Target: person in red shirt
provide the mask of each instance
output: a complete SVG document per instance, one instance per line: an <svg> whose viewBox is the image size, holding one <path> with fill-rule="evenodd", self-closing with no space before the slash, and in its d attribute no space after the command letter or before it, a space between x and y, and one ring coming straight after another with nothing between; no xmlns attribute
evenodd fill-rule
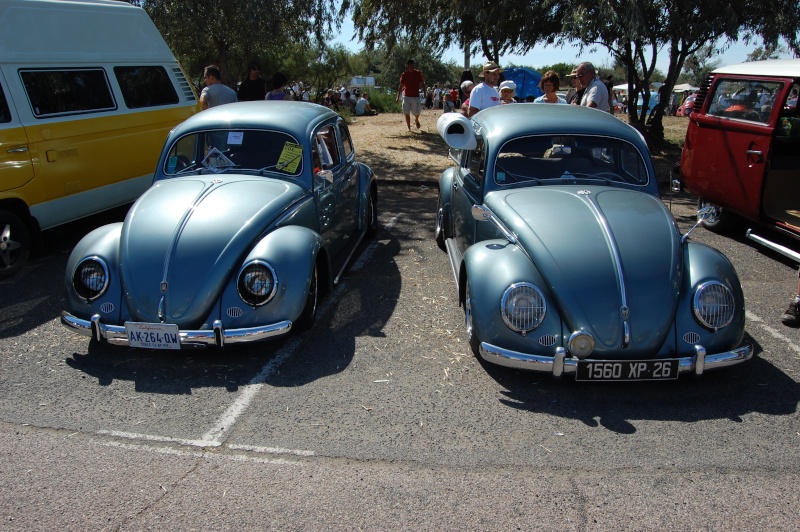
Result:
<svg viewBox="0 0 800 532"><path fill-rule="evenodd" d="M401 75L396 101L400 101L401 94L403 97L403 102L402 106L407 126L408 131L411 131L410 118L412 112L415 117L415 124L417 129L421 128L419 117L421 111L420 92L420 86L424 95L425 90L425 82L421 71L414 68L416 62L412 59L408 59L406 69Z"/></svg>

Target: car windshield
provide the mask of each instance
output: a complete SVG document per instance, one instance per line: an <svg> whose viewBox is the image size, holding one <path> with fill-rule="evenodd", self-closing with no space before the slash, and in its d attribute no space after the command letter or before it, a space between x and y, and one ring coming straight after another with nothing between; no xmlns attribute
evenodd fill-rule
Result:
<svg viewBox="0 0 800 532"><path fill-rule="evenodd" d="M292 136L275 131L253 130L216 130L196 132L179 138L171 147L163 170L166 175L175 176L197 173L221 173L229 171L249 171L263 173L269 172L292 176L299 175L302 171L303 148Z"/></svg>
<svg viewBox="0 0 800 532"><path fill-rule="evenodd" d="M497 157L494 174L495 182L500 185L509 185L521 182L534 182L538 184L562 183L566 180L598 180L607 184L618 183L641 186L648 183L647 167L641 153L631 144L623 140L613 138L593 136L548 136L517 137L503 145Z"/></svg>

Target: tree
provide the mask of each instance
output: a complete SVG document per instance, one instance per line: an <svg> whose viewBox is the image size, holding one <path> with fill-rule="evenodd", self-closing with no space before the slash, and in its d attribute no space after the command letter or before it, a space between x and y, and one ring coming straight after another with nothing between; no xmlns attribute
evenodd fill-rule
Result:
<svg viewBox="0 0 800 532"><path fill-rule="evenodd" d="M696 52L689 56L684 63L683 71L683 79L687 82L698 87L707 79L711 71L712 71L720 66L720 60L712 60L715 54L715 50L713 46L709 44L702 47Z"/></svg>
<svg viewBox="0 0 800 532"><path fill-rule="evenodd" d="M330 7L330 2L325 0L301 0L266 2L254 0L131 0L146 10L182 64L194 75L205 65L214 63L220 67L225 82L232 85L251 59L272 59L290 43L307 42L310 36L314 43L323 47L333 28L340 28L340 21Z"/></svg>
<svg viewBox="0 0 800 532"><path fill-rule="evenodd" d="M439 53L454 43L459 45L471 55L479 50L488 60L499 62L503 55L509 53L527 53L537 42L543 42L552 36L553 20L548 12L535 3L521 3L509 0L382 0L343 0L340 16L352 12L354 25L361 40L369 47L382 44L389 53L401 41L414 43L421 48L429 48Z"/></svg>

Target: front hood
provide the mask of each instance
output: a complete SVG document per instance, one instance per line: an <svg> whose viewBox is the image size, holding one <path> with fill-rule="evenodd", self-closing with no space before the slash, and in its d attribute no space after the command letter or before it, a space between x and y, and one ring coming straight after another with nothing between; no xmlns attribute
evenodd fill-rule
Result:
<svg viewBox="0 0 800 532"><path fill-rule="evenodd" d="M134 321L175 323L184 328L198 327L209 313L233 271L240 267L240 261L263 231L290 205L303 196L302 188L287 182L262 178L233 177L227 176L212 178L183 178L158 182L137 201L127 215L121 237L121 274L127 306ZM160 303L163 315L159 316Z"/></svg>
<svg viewBox="0 0 800 532"><path fill-rule="evenodd" d="M658 198L641 192L615 188L586 186L582 187L541 187L490 195L486 202L518 236L520 243L531 256L547 284L569 332L582 329L594 335L597 349L618 349L624 346L625 319L628 315L630 342L626 347L629 356L637 352L650 355L662 345L671 327L678 301L681 274L680 235L669 212Z"/></svg>

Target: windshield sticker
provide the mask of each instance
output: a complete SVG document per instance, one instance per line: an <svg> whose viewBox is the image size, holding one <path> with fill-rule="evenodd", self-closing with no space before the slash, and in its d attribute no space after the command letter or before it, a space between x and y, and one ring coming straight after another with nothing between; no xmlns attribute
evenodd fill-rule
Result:
<svg viewBox="0 0 800 532"><path fill-rule="evenodd" d="M235 164L216 148L211 149L202 162L203 166L214 173L219 173L235 166Z"/></svg>
<svg viewBox="0 0 800 532"><path fill-rule="evenodd" d="M242 145L243 141L244 132L235 132L231 131L233 132L228 132L227 145Z"/></svg>
<svg viewBox="0 0 800 532"><path fill-rule="evenodd" d="M291 142L286 142L281 153L277 164L276 165L276 169L290 173L296 173L298 167L301 160L302 152L302 146Z"/></svg>

